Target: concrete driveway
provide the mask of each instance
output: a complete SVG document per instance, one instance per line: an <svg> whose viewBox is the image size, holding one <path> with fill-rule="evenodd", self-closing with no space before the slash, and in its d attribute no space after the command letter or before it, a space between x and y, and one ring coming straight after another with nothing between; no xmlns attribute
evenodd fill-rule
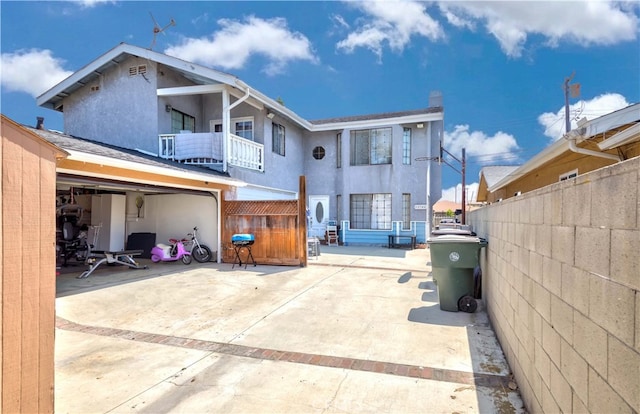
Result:
<svg viewBox="0 0 640 414"><path fill-rule="evenodd" d="M204 264L160 263L143 270L106 266L85 279L74 278L85 268L69 269L58 277L55 404L56 413L116 413L137 412L160 413L314 413L319 412L432 413L516 413L525 411L500 347L490 326L481 302L476 314L440 311L437 296L430 274L429 249L408 250L376 248L322 246L320 258L310 260L307 268L270 266L240 267L229 264Z"/></svg>

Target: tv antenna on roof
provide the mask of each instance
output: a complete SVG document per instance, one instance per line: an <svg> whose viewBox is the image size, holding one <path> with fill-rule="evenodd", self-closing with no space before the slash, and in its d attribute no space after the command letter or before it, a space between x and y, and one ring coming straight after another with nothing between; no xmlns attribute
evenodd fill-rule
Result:
<svg viewBox="0 0 640 414"><path fill-rule="evenodd" d="M149 13L154 24L153 33L153 40L149 49L152 50L152 49L156 42L156 38L159 33L162 33L171 26L175 26L176 25L175 21L172 17L169 22L166 26L162 27L158 24L153 15L150 11Z"/></svg>

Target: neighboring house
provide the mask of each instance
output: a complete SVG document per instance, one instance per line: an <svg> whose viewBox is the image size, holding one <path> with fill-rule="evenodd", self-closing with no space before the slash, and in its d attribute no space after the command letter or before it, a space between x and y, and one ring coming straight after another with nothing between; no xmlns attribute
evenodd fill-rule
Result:
<svg viewBox="0 0 640 414"><path fill-rule="evenodd" d="M582 174L634 157L640 156L640 103L613 112L592 120L581 119L577 127L528 161L494 183L488 183L484 200L490 203L495 202L531 191L559 181L570 179Z"/></svg>
<svg viewBox="0 0 640 414"><path fill-rule="evenodd" d="M520 166L486 166L481 169L479 176L478 194L476 201L479 202L487 202L489 193L487 188L492 187L517 169Z"/></svg>
<svg viewBox="0 0 640 414"><path fill-rule="evenodd" d="M415 160L438 154L443 134L442 96L437 92L430 95L427 109L311 121L304 119L288 108L261 93L234 76L146 49L126 44L121 44L84 67L39 97L36 102L41 106L64 112L64 129L67 134L142 152L172 161L206 167L243 182L246 186L233 186L224 192L224 200L296 199L298 195L299 177L306 176L311 235L323 237L328 220L338 221L341 227L341 240L345 242L379 244L386 243L388 233L412 233L422 240L426 237L432 201L441 198L441 167L436 163Z"/></svg>

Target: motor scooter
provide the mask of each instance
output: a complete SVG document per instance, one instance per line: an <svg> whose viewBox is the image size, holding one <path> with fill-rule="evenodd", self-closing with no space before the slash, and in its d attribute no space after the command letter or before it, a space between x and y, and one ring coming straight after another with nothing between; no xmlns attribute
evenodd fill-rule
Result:
<svg viewBox="0 0 640 414"><path fill-rule="evenodd" d="M185 239L177 240L179 239L169 239L170 245L160 243L151 249L151 260L155 263L163 261L174 261L181 260L186 265L190 264L192 261L191 253L185 249L184 244L187 240Z"/></svg>

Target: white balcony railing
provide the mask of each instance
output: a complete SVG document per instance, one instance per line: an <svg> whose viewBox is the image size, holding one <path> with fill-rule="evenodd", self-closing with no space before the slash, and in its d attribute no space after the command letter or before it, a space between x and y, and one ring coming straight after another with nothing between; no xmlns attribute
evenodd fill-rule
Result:
<svg viewBox="0 0 640 414"><path fill-rule="evenodd" d="M158 153L161 158L168 159L188 164L215 166L221 165L224 161L223 146L223 133L190 133L186 134L159 134L159 144ZM232 165L259 171L264 171L264 146L236 135L231 134L228 163Z"/></svg>
<svg viewBox="0 0 640 414"><path fill-rule="evenodd" d="M264 171L264 146L236 135L231 134L230 137L229 158L227 162L232 165L259 171Z"/></svg>

